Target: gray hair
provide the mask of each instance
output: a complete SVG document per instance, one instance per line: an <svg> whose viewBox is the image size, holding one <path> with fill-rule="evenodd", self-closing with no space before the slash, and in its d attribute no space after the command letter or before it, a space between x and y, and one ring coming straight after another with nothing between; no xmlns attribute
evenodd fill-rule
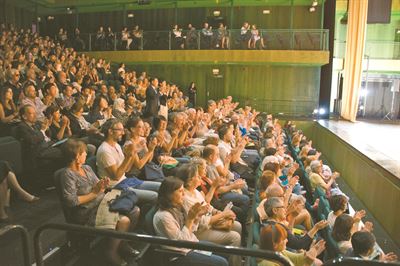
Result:
<svg viewBox="0 0 400 266"><path fill-rule="evenodd" d="M273 208L280 207L278 206L282 205L283 201L281 198L277 197L269 197L265 203L264 202L264 207L265 211L269 218L274 216L273 209Z"/></svg>

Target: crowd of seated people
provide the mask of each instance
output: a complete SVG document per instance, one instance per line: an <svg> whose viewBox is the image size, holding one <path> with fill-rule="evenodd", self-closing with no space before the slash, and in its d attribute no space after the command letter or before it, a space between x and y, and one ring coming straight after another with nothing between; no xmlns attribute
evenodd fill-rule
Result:
<svg viewBox="0 0 400 266"><path fill-rule="evenodd" d="M366 212L362 210L347 214L349 206L347 197L339 188L335 181L339 177L339 173L335 172L319 158L321 154L312 147L312 143L301 131L296 129L296 125L288 120L284 127L269 115L264 133L264 152L265 156L258 172L258 190L254 198L256 206L255 217L254 244L266 250L279 252L291 261L293 265L321 265L323 259L329 258L329 255L319 255L327 248L327 254L332 251L336 254L332 257L340 256L359 257L367 260L376 259L383 261L397 261L397 256L392 253L385 254L378 246L372 233L373 227L372 223L367 221L363 224L362 219L366 216ZM278 265L269 261L258 261L258 265ZM323 236L325 240L314 241L318 235Z"/></svg>
<svg viewBox="0 0 400 266"><path fill-rule="evenodd" d="M64 28L60 28L56 36L56 40L66 47L72 47L79 52L89 48L100 51L115 50L143 50L146 43L151 43L158 38L156 42L160 43L160 39L164 38L163 42L170 42L170 49L176 50L183 49L230 49L231 45L230 42L234 42L236 47L243 49L265 49L265 39L257 25L244 22L239 32L231 32L224 23L219 23L216 28L211 27L208 22L205 22L198 31L190 22L184 30L179 24L174 24L169 32L170 37L154 34L149 34L148 37L144 38L145 31L136 25L130 29L124 26L120 32L114 32L111 27L100 26L96 33L93 33L91 38L82 39L79 27L75 29L74 33L69 36L67 32ZM91 46L87 42L92 41Z"/></svg>
<svg viewBox="0 0 400 266"><path fill-rule="evenodd" d="M249 106L240 108L231 96L216 101L209 100L205 109L196 106L188 108L188 99L176 85L150 77L144 71L139 75L122 64L108 71L104 60L91 58L49 38L28 32L3 29L0 39L0 75L1 95L0 114L2 134L14 136L22 144L23 179L36 180L53 173L66 220L71 223L128 232L140 227L144 216L151 214L147 232L175 240L202 241L229 246L244 246L250 233L247 229L252 200L258 204L256 221L263 224L256 243L262 249L280 252L295 265L321 264L319 255L325 248L325 241L313 242L321 232L332 223L332 236L339 244L342 254L367 258L373 248L359 243L367 238L376 245L372 235L359 236L359 232L371 231L371 223L356 228L366 214L363 210L351 216L344 214L348 200L339 189L335 181L339 175L318 159L320 155L306 138L289 123L284 127L270 116L263 116ZM242 265L242 257L235 255L226 257L187 249L172 249L181 253L166 258L170 265ZM137 254L128 242L111 239L106 253L111 264L124 265L126 257ZM0 174L1 190L13 187L27 202L39 199L22 190L8 165ZM321 191L332 203L332 213L320 221L314 217L319 201L308 201L314 191ZM0 219L7 219L6 197L0 197ZM300 174L309 177L311 191L303 190ZM393 254L381 254L381 259L390 261L398 258ZM259 261L259 265L275 265L267 261Z"/></svg>

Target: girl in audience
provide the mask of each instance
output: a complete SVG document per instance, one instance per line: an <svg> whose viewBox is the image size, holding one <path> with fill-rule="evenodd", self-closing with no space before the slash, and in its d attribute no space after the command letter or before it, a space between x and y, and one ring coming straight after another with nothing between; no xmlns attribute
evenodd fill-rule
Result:
<svg viewBox="0 0 400 266"><path fill-rule="evenodd" d="M10 195L9 190L11 188L17 192L20 197L24 200L28 202L34 202L39 200L39 198L27 192L22 188L18 182L16 177L7 161L0 160L0 223L10 221L7 214L5 208L9 206Z"/></svg>
<svg viewBox="0 0 400 266"><path fill-rule="evenodd" d="M60 108L58 106L52 105L47 108L45 112L46 117L51 121L51 125L49 127L48 131L46 132L53 141L58 141L72 136L72 134L70 126L70 121L66 115L62 116L60 112Z"/></svg>
<svg viewBox="0 0 400 266"><path fill-rule="evenodd" d="M100 96L97 96L94 102L93 106L86 119L89 123L93 123L97 122L100 127L104 122L113 117L112 114L112 108L109 108L108 101L106 97L102 95L98 95Z"/></svg>
<svg viewBox="0 0 400 266"><path fill-rule="evenodd" d="M195 203L186 213L183 206L184 202L184 190L183 181L175 177L167 177L161 184L158 194L158 210L154 216L153 221L154 228L157 235L171 239L178 240L183 240L197 242L199 241L194 233L198 225L198 221L208 212L208 206L203 206L199 203ZM179 256L170 260L170 265L179 266L185 266L189 265L194 266L201 266L205 265L214 266L228 266L228 262L222 257L213 254L211 255L206 255L191 249L166 247L167 248L176 250L185 253L185 256Z"/></svg>
<svg viewBox="0 0 400 266"><path fill-rule="evenodd" d="M109 184L109 178L99 180L90 166L84 165L86 158L86 146L83 142L74 140L68 140L63 148L65 158L68 166L61 172L59 182L62 193L63 202L70 211L71 216L69 217L73 223L91 226L100 226L96 221L98 212L107 213L107 215L113 215L108 210L108 204L100 204L105 196L104 192ZM115 219L110 219L108 226L112 229L123 232L127 232L133 230L139 218L139 208L135 207L128 215L116 215ZM109 251L107 251L110 262L116 265L121 265L125 263L118 253L119 248L130 253L135 251L124 241L122 244L120 239L111 239Z"/></svg>
<svg viewBox="0 0 400 266"><path fill-rule="evenodd" d="M162 150L163 152L167 153L171 153L173 148L177 146L178 136L179 132L176 130L174 130L171 135L167 130L167 120L164 116L158 115L160 116L155 117L153 122L155 131L153 134L157 139L158 145Z"/></svg>
<svg viewBox="0 0 400 266"><path fill-rule="evenodd" d="M317 257L324 251L325 247L325 241L321 240L316 243L314 242L307 251L303 251L298 253L286 250L286 245L288 241L288 236L287 231L282 225L278 224L273 224L262 227L260 234L260 249L276 252L280 253L283 256L294 266L322 265L322 263ZM264 260L258 261L258 266L277 266L281 264L278 264L270 261Z"/></svg>
<svg viewBox="0 0 400 266"><path fill-rule="evenodd" d="M197 230L194 232L198 239L201 240L223 245L236 246L240 246L241 240L240 234L242 233L240 222L235 221L236 217L235 213L231 209L227 208L221 212L221 211L214 209L209 203L215 189L211 189L208 193L207 197L196 189L201 185L201 178L198 173L198 167L194 164L186 164L178 169L177 176L184 181L184 200L183 207L187 213L193 205L197 203L208 206L208 214L201 217ZM230 265L241 265L241 258L237 256L230 256ZM216 180L217 183L220 180Z"/></svg>
<svg viewBox="0 0 400 266"><path fill-rule="evenodd" d="M16 123L15 122L18 117L18 111L13 101L13 93L11 88L9 87L5 87L0 90L0 136L6 136L10 134L11 126Z"/></svg>
<svg viewBox="0 0 400 266"><path fill-rule="evenodd" d="M135 152L133 153L133 157L132 164L128 173L137 177L143 175L142 170L146 163L152 161L154 154L154 150L157 145L157 138L152 138L147 146L146 139L144 136L144 124L141 118L137 117L129 119L126 124L126 128L130 134L130 138L125 143L125 145L133 144Z"/></svg>

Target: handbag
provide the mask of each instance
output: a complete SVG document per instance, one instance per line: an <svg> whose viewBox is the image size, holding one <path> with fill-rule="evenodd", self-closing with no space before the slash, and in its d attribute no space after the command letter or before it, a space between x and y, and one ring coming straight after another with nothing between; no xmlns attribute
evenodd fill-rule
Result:
<svg viewBox="0 0 400 266"><path fill-rule="evenodd" d="M225 231L229 231L233 229L234 224L234 220L229 218L223 218L225 219L221 219L217 222L212 225L212 229Z"/></svg>
<svg viewBox="0 0 400 266"><path fill-rule="evenodd" d="M162 170L162 165L158 165L151 161L151 162L146 163L144 167L145 179L151 181L163 181L165 178L164 174Z"/></svg>
<svg viewBox="0 0 400 266"><path fill-rule="evenodd" d="M129 213L135 206L138 201L138 199L137 195L133 190L129 189L126 189L121 192L121 194L114 199L108 202L109 204L109 211L112 212L117 212L125 215Z"/></svg>

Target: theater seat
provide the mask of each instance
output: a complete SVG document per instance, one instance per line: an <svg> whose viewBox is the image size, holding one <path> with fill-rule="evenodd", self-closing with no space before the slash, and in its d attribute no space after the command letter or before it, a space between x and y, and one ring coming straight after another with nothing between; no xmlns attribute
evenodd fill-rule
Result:
<svg viewBox="0 0 400 266"><path fill-rule="evenodd" d="M23 170L21 154L21 146L19 142L19 141L12 137L8 136L9 137L1 137L0 140L0 160L4 160L9 162L13 170L17 175L21 174Z"/></svg>

